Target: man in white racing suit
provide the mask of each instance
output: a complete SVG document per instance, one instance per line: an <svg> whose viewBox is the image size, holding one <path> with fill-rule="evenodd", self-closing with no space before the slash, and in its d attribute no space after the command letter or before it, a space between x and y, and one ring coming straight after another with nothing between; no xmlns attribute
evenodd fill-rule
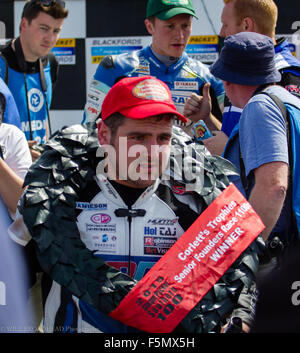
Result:
<svg viewBox="0 0 300 353"><path fill-rule="evenodd" d="M98 126L98 140L95 136L95 123L89 130L81 125L65 128L50 140L43 153L40 162L33 165L26 178L27 189L21 201L19 210L29 231L27 235L15 232L15 240L24 245L34 242L39 263L46 274L43 279L44 315L44 332L135 332L138 331L109 316L131 289L173 245L217 196L229 185L227 176L235 173L230 163L220 157L212 157L202 145L193 143L189 144L200 159L192 158L192 152L186 152L184 168L176 169L185 142L191 143L190 139L177 128L174 136L172 123L175 116L185 123L186 118L177 111L168 88L163 82L151 76L124 78L113 86L103 102L101 120ZM177 329L181 332L218 332L229 316L240 316L246 325L251 326L254 297L253 282L258 262L259 240L256 240L246 249L192 311L187 315ZM174 173L183 172L182 178L175 178ZM191 174L192 167L197 170Z"/></svg>
<svg viewBox="0 0 300 353"><path fill-rule="evenodd" d="M221 125L220 120L222 116L224 93L223 83L212 75L206 65L197 60L190 58L185 51L192 29L192 20L195 15L192 0L182 1L148 0L145 24L147 30L152 37L152 44L140 50L122 54L104 57L98 67L89 87L83 122L94 121L99 115L104 97L115 82L122 77L152 75L166 83L171 91L173 100L178 111L182 113L186 101L192 93L207 95L206 91L210 89L212 110L211 119L214 123ZM206 101L207 108L203 113L204 118L211 112ZM177 119L177 125L186 125ZM203 87L207 82L211 85ZM187 125L191 124L190 120Z"/></svg>

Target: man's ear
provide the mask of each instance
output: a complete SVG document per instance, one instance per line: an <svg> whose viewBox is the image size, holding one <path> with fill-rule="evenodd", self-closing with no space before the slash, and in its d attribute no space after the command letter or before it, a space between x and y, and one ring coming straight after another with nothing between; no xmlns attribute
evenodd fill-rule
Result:
<svg viewBox="0 0 300 353"><path fill-rule="evenodd" d="M226 87L230 86L230 82L226 81L223 80L223 86Z"/></svg>
<svg viewBox="0 0 300 353"><path fill-rule="evenodd" d="M145 19L144 24L145 22L145 26L149 34L152 35L154 31L154 26L153 21L152 23L149 19Z"/></svg>
<svg viewBox="0 0 300 353"><path fill-rule="evenodd" d="M254 32L255 25L255 21L251 18L249 17L245 17L242 21L242 27L244 31L253 32Z"/></svg>
<svg viewBox="0 0 300 353"><path fill-rule="evenodd" d="M25 29L26 29L26 28L28 25L28 21L24 16L21 20L19 28L20 30L20 32Z"/></svg>
<svg viewBox="0 0 300 353"><path fill-rule="evenodd" d="M98 124L98 139L100 143L100 145L108 145L110 141L110 130L108 126L101 120Z"/></svg>

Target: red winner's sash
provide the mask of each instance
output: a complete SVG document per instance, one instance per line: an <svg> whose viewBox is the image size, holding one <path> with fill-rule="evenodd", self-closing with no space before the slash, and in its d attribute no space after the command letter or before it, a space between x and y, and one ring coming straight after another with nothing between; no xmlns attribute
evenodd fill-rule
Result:
<svg viewBox="0 0 300 353"><path fill-rule="evenodd" d="M257 214L248 202L232 183L209 206L171 248L152 268L125 297L117 308L111 312L110 316L128 325L147 332L158 333L166 333L171 332L214 285L247 247L252 243L265 227Z"/></svg>

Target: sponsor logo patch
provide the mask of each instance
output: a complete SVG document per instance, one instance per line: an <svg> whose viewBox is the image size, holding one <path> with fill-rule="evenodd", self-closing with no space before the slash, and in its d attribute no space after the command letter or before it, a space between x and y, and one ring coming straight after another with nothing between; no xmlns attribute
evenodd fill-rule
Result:
<svg viewBox="0 0 300 353"><path fill-rule="evenodd" d="M174 84L174 89L177 90L189 90L194 91L194 90L198 91L199 89L199 83L194 81L175 81Z"/></svg>
<svg viewBox="0 0 300 353"><path fill-rule="evenodd" d="M40 111L44 104L44 97L41 91L35 88L33 88L28 92L29 102L29 107L32 112L36 112Z"/></svg>
<svg viewBox="0 0 300 353"><path fill-rule="evenodd" d="M165 87L160 84L157 81L150 79L143 81L139 83L133 88L132 92L135 97L148 100L156 100L165 101L169 100L169 96L168 92Z"/></svg>
<svg viewBox="0 0 300 353"><path fill-rule="evenodd" d="M90 218L93 223L97 224L101 223L99 224L106 224L110 222L111 221L111 217L109 215L100 213L99 213L92 215L91 218Z"/></svg>
<svg viewBox="0 0 300 353"><path fill-rule="evenodd" d="M86 232L95 232L93 231L100 232L108 232L112 233L116 232L116 225L114 224L86 224Z"/></svg>
<svg viewBox="0 0 300 353"><path fill-rule="evenodd" d="M96 203L80 202L76 202L76 209L89 210L93 211L98 210L107 210L107 203Z"/></svg>
<svg viewBox="0 0 300 353"><path fill-rule="evenodd" d="M156 225L165 225L165 226L169 225L173 225L177 223L178 222L178 218L173 219L159 218L151 218L153 219L149 219L147 223L149 224Z"/></svg>

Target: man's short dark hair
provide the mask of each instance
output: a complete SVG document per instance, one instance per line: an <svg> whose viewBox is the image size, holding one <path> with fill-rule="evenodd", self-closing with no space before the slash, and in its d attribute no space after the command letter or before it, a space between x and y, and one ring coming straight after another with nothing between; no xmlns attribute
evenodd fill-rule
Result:
<svg viewBox="0 0 300 353"><path fill-rule="evenodd" d="M118 112L116 112L104 120L103 122L106 126L110 128L111 132L111 135L112 139L114 138L117 132L119 127L124 123L125 119L127 119L125 116ZM166 115L168 115L169 119L174 119L174 116L171 114L162 114L157 116L157 121L158 121L162 119L166 119Z"/></svg>
<svg viewBox="0 0 300 353"><path fill-rule="evenodd" d="M116 112L104 120L103 123L110 129L111 133L111 137L114 138L116 134L119 127L123 124L125 119L126 119L125 116L118 112Z"/></svg>
<svg viewBox="0 0 300 353"><path fill-rule="evenodd" d="M68 15L68 10L66 9L61 5L59 1L53 1L53 3L49 6L43 6L41 2L38 0L29 0L31 1L27 1L23 9L22 15L21 18L25 17L28 21L29 23L38 16L39 13L42 12L48 15L49 15L55 19L63 19L67 17Z"/></svg>

